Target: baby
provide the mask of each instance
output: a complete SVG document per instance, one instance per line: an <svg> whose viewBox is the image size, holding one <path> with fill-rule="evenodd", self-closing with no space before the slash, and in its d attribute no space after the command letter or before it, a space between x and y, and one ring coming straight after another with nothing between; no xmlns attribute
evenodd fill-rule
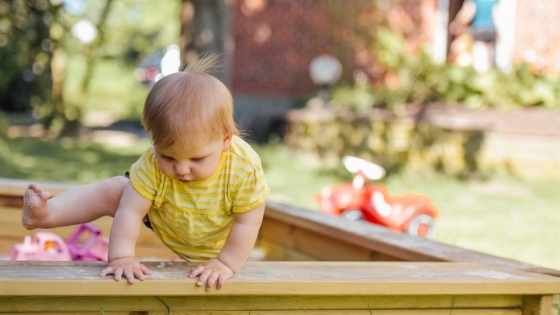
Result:
<svg viewBox="0 0 560 315"><path fill-rule="evenodd" d="M263 218L265 201L270 191L266 183L259 156L239 135L239 131L234 123L232 97L226 86L208 73L216 64L217 56L210 53L183 71L164 77L153 86L146 99L143 115L143 125L152 137L153 144L130 169L129 178L119 176L71 189L50 199L50 195L37 184L30 184L24 195L22 222L27 229L56 227L84 223L106 216L114 216L110 237L108 265L99 275L114 274L116 281L124 277L132 284L137 277L141 281L151 272L135 259L135 245L143 223L154 231L163 242L185 260L202 263L190 271L189 278L198 277L197 286L206 285L206 290L211 290L215 283L218 289L241 268L253 247Z"/></svg>

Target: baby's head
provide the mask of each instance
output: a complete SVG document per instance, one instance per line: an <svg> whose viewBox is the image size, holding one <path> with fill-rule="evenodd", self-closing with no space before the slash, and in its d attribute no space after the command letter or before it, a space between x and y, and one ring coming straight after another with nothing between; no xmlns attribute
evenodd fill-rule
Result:
<svg viewBox="0 0 560 315"><path fill-rule="evenodd" d="M184 145L196 148L210 142L222 139L226 136L239 135L238 130L233 119L233 102L231 94L225 85L208 73L216 67L218 58L217 54L211 54L202 57L198 62L190 65L184 70L164 77L153 86L146 99L143 115L143 125L150 134L155 145L161 148L166 148L174 144Z"/></svg>

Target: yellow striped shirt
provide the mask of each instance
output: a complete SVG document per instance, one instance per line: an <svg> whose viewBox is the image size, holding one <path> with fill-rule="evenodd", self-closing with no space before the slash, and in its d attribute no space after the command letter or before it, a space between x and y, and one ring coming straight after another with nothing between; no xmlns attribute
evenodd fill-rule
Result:
<svg viewBox="0 0 560 315"><path fill-rule="evenodd" d="M250 211L265 201L270 191L266 181L258 154L241 138L233 136L229 151L222 153L218 169L211 177L203 181L184 183L165 176L159 168L153 147L147 150L131 168L130 181L135 190L141 195L154 202L148 213L154 232L166 245L181 257L190 261L204 261L216 257L224 245L229 232L235 222L234 214Z"/></svg>

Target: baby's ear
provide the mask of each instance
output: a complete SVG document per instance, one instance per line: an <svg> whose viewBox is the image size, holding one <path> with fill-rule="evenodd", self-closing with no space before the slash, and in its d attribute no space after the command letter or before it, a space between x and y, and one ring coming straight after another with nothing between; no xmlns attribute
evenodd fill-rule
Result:
<svg viewBox="0 0 560 315"><path fill-rule="evenodd" d="M229 150L231 143L232 138L232 134L229 133L225 135L223 141L223 146L222 151L224 152L229 151Z"/></svg>

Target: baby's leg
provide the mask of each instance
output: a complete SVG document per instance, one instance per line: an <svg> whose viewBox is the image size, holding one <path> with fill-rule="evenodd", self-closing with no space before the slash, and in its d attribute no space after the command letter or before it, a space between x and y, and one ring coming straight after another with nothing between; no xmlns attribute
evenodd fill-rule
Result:
<svg viewBox="0 0 560 315"><path fill-rule="evenodd" d="M127 178L122 176L118 176L101 181L73 188L49 199L50 194L44 191L38 184L30 184L24 195L24 204L22 216L22 222L25 228L29 229L42 228L51 228L61 226L73 225L90 222L104 216L109 216L114 217L120 201L124 189L128 182Z"/></svg>

